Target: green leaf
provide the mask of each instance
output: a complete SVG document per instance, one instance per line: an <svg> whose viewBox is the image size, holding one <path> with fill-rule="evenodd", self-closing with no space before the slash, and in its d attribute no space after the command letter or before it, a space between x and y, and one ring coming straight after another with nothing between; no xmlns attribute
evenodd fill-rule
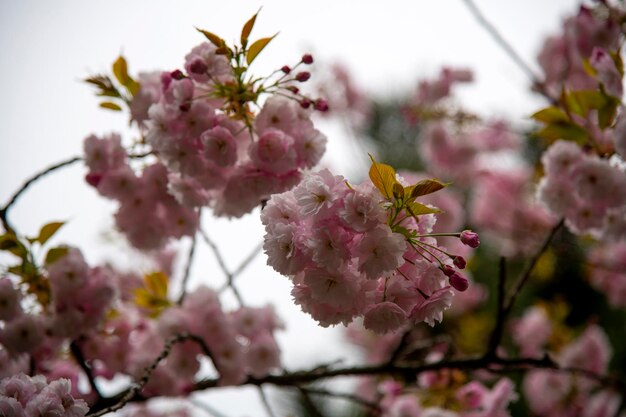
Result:
<svg viewBox="0 0 626 417"><path fill-rule="evenodd" d="M371 181L386 199L391 200L393 196L393 190L394 184L399 183L396 179L396 174L394 168L388 165L379 163L376 162L372 155L369 155L372 162L369 172L369 176Z"/></svg>
<svg viewBox="0 0 626 417"><path fill-rule="evenodd" d="M112 102L102 102L98 105L102 108L104 108L115 111L121 111L122 109L120 106Z"/></svg>
<svg viewBox="0 0 626 417"><path fill-rule="evenodd" d="M66 223L64 222L52 222L43 226L40 230L39 235L36 240L42 245L46 243L59 229L61 227Z"/></svg>
<svg viewBox="0 0 626 417"><path fill-rule="evenodd" d="M259 12L258 12L252 16L245 24L242 29L240 41L241 40L242 47L243 46L247 45L248 39L249 36L254 26L256 19L257 16Z"/></svg>
<svg viewBox="0 0 626 417"><path fill-rule="evenodd" d="M7 251L23 259L27 256L28 252L24 244L12 233L7 233L3 235L0 235L0 250Z"/></svg>
<svg viewBox="0 0 626 417"><path fill-rule="evenodd" d="M267 45L273 38L277 36L278 33L271 37L265 38L260 39L254 42L250 47L247 53L246 58L248 65L250 65L258 55Z"/></svg>
<svg viewBox="0 0 626 417"><path fill-rule="evenodd" d="M607 96L607 104L598 110L598 124L600 128L604 130L612 125L614 121L617 114L617 109L621 103L619 99L613 97Z"/></svg>
<svg viewBox="0 0 626 417"><path fill-rule="evenodd" d="M216 35L208 31L202 29L196 28L196 30L203 34L207 39L217 47L219 48L224 46L225 45L225 41L223 39Z"/></svg>
<svg viewBox="0 0 626 417"><path fill-rule="evenodd" d="M598 109L602 107L606 104L606 97L600 91L594 90L581 90L579 91L574 91L565 95L565 104L569 110L583 117L587 117L590 110L594 109Z"/></svg>
<svg viewBox="0 0 626 417"><path fill-rule="evenodd" d="M414 199L421 196L433 193L448 186L437 179L426 179L418 182L418 183L411 187L410 199Z"/></svg>
<svg viewBox="0 0 626 417"><path fill-rule="evenodd" d="M558 123L550 124L535 133L536 136L549 140L555 140L560 139L572 141L582 145L586 143L588 138L588 134L586 130L579 126L570 122L565 123Z"/></svg>
<svg viewBox="0 0 626 417"><path fill-rule="evenodd" d="M584 59L583 62L583 69L586 74L593 78L596 78L597 74L597 70L591 65L589 59Z"/></svg>
<svg viewBox="0 0 626 417"><path fill-rule="evenodd" d="M168 286L168 277L165 273L161 272L155 272L144 275L144 279L147 289L154 295L160 298L167 298Z"/></svg>
<svg viewBox="0 0 626 417"><path fill-rule="evenodd" d="M65 247L54 247L56 248L51 248L46 254L45 259L45 263L46 265L50 265L57 261L67 254L69 250L69 248Z"/></svg>
<svg viewBox="0 0 626 417"><path fill-rule="evenodd" d="M119 83L126 87L129 79L127 62L123 56L119 56L117 60L113 64L112 69L115 76Z"/></svg>
<svg viewBox="0 0 626 417"><path fill-rule="evenodd" d="M551 106L538 111L530 117L537 121L546 123L550 123L569 122L569 117L559 107Z"/></svg>
<svg viewBox="0 0 626 417"><path fill-rule="evenodd" d="M418 233L414 230L410 230L404 227L400 226L396 226L393 231L397 233L399 233L406 237L407 239L411 239L415 237Z"/></svg>
<svg viewBox="0 0 626 417"><path fill-rule="evenodd" d="M411 202L406 205L406 209L411 216L417 216L425 214L438 213L442 211L437 208L427 206L423 204L416 202Z"/></svg>

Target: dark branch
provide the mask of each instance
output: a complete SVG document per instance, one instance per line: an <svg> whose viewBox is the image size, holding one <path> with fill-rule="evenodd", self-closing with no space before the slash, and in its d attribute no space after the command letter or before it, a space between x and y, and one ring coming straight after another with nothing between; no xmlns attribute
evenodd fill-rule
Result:
<svg viewBox="0 0 626 417"><path fill-rule="evenodd" d="M6 231L15 233L15 231L8 220L7 215L8 211L21 195L34 183L43 177L59 169L73 164L83 159L80 157L74 157L51 166L36 174L30 178L14 193L5 206L0 209L0 219Z"/></svg>
<svg viewBox="0 0 626 417"><path fill-rule="evenodd" d="M98 400L103 398L101 393L97 385L91 368L88 364L80 348L76 342L72 341L70 344L70 351L74 357L76 361L83 371L87 377L91 388L96 395Z"/></svg>

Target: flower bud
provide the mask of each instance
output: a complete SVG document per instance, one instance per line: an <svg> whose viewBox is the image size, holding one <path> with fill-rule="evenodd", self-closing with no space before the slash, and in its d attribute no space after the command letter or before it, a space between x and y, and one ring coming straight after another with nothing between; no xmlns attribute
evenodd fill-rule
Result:
<svg viewBox="0 0 626 417"><path fill-rule="evenodd" d="M189 67L189 71L194 74L204 74L208 71L208 66L201 60L200 59L196 59L191 63Z"/></svg>
<svg viewBox="0 0 626 417"><path fill-rule="evenodd" d="M453 258L453 262L456 267L460 269L465 269L466 265L466 260L461 256L454 256Z"/></svg>
<svg viewBox="0 0 626 417"><path fill-rule="evenodd" d="M289 74L291 72L291 68L289 66L285 65L281 68L282 73Z"/></svg>
<svg viewBox="0 0 626 417"><path fill-rule="evenodd" d="M298 91L300 91L298 87L294 86L289 86L285 88L296 95L300 92Z"/></svg>
<svg viewBox="0 0 626 417"><path fill-rule="evenodd" d="M311 104L311 100L305 98L300 101L300 106L305 109L307 109L309 108Z"/></svg>
<svg viewBox="0 0 626 417"><path fill-rule="evenodd" d="M444 265L441 269L444 274L449 277L453 275L456 271L455 269L448 265Z"/></svg>
<svg viewBox="0 0 626 417"><path fill-rule="evenodd" d="M297 74L295 79L300 82L304 82L308 80L310 77L310 73L306 71L302 71Z"/></svg>
<svg viewBox="0 0 626 417"><path fill-rule="evenodd" d="M313 63L313 58L311 54L306 54L304 55L303 56L301 61L303 62L303 63L308 65Z"/></svg>
<svg viewBox="0 0 626 417"><path fill-rule="evenodd" d="M469 287L469 283L468 279L459 273L455 271L449 278L450 285L455 289L461 292L465 291Z"/></svg>
<svg viewBox="0 0 626 417"><path fill-rule="evenodd" d="M315 100L314 105L315 110L322 111L320 112L324 112L328 111L329 107L327 101L321 98L319 98Z"/></svg>
<svg viewBox="0 0 626 417"><path fill-rule="evenodd" d="M171 77L176 80L181 80L186 77L184 75L181 70L175 70L170 73L170 75Z"/></svg>
<svg viewBox="0 0 626 417"><path fill-rule="evenodd" d="M469 230L464 230L460 235L460 239L462 243L468 246L473 248L477 248L480 244L479 238L478 234Z"/></svg>

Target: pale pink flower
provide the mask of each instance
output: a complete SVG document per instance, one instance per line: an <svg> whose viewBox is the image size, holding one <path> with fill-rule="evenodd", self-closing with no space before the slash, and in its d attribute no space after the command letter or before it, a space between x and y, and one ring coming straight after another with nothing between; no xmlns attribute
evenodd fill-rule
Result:
<svg viewBox="0 0 626 417"><path fill-rule="evenodd" d="M343 305L355 305L355 296L359 291L359 287L358 278L351 269L345 268L329 271L319 268L307 268L304 272L303 282L310 290L311 298L321 303L328 304L335 307L340 307Z"/></svg>
<svg viewBox="0 0 626 417"><path fill-rule="evenodd" d="M536 356L540 354L541 350L547 342L552 332L552 325L544 308L537 306L532 306L525 311L523 316L514 324L512 333L513 339L520 347L522 356Z"/></svg>
<svg viewBox="0 0 626 417"><path fill-rule="evenodd" d="M384 273L389 272L400 266L404 262L403 255L406 250L407 245L404 236L397 233L393 233L389 227L385 225L380 225L366 233L360 242L356 243L355 254L359 259L359 271L364 272L368 279L375 279L380 277Z"/></svg>
<svg viewBox="0 0 626 417"><path fill-rule="evenodd" d="M364 327L377 333L382 334L396 330L406 323L406 312L396 304L392 302L383 302L371 305L365 311L363 323Z"/></svg>
<svg viewBox="0 0 626 417"><path fill-rule="evenodd" d="M249 155L252 161L260 168L268 172L279 174L283 174L297 169L297 154L294 146L294 142L293 138L282 131L271 128L262 132L259 138L249 148Z"/></svg>
<svg viewBox="0 0 626 417"><path fill-rule="evenodd" d="M204 146L204 154L207 158L210 161L221 167L231 166L235 164L237 160L237 143L231 132L227 129L221 126L216 126L209 130L208 130L201 134L200 139Z"/></svg>
<svg viewBox="0 0 626 417"><path fill-rule="evenodd" d="M546 173L550 176L555 176L567 178L575 166L584 159L584 155L580 147L571 141L558 140L551 145L543 154L541 159Z"/></svg>
<svg viewBox="0 0 626 417"><path fill-rule="evenodd" d="M321 213L325 214L334 202L335 197L333 194L333 189L343 182L343 178L339 176L334 176L329 170L325 169L317 173L308 176L303 179L302 183L295 188L293 192L300 207L300 213L304 216Z"/></svg>
<svg viewBox="0 0 626 417"><path fill-rule="evenodd" d="M246 354L246 362L251 375L258 378L265 376L272 370L280 367L280 350L274 338L269 333L262 333L253 339L248 347Z"/></svg>
<svg viewBox="0 0 626 417"><path fill-rule="evenodd" d="M4 327L0 332L0 340L7 350L14 353L31 352L37 349L43 342L45 337L43 324L40 317L29 314L23 314L6 323Z"/></svg>
<svg viewBox="0 0 626 417"><path fill-rule="evenodd" d="M453 293L450 289L450 287L445 287L436 291L429 296L429 298L423 300L414 307L410 314L410 318L416 323L425 322L432 327L434 326L436 321L441 322L443 315L443 311L449 308L452 301Z"/></svg>
<svg viewBox="0 0 626 417"><path fill-rule="evenodd" d="M191 78L199 82L209 82L211 78L219 80L223 82L232 77L231 72L231 68L227 58L223 55L216 54L216 47L212 44L208 42L204 42L191 50L185 57L185 69Z"/></svg>
<svg viewBox="0 0 626 417"><path fill-rule="evenodd" d="M312 226L312 233L310 238L305 243L307 249L312 254L311 258L319 267L331 270L339 268L342 263L348 261L351 257L351 242L354 236L351 232L347 231L340 226L329 221L321 224L316 224Z"/></svg>
<svg viewBox="0 0 626 417"><path fill-rule="evenodd" d="M384 223L387 218L387 212L380 203L381 195L370 186L357 186L355 191L346 193L343 202L343 206L338 212L339 216L349 227L358 232L364 232Z"/></svg>
<svg viewBox="0 0 626 417"><path fill-rule="evenodd" d="M285 275L293 275L302 270L306 263L302 253L295 244L296 236L296 229L294 225L279 223L270 228L272 229L266 233L264 240L264 250L268 257L267 263L271 266L278 272Z"/></svg>

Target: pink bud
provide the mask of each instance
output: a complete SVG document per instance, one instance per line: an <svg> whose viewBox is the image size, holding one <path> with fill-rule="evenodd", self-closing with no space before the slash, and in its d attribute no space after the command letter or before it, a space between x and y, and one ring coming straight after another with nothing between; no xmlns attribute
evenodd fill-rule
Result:
<svg viewBox="0 0 626 417"><path fill-rule="evenodd" d="M295 79L300 82L304 82L308 80L310 77L310 73L306 71L302 71L297 74Z"/></svg>
<svg viewBox="0 0 626 417"><path fill-rule="evenodd" d="M461 256L454 256L453 258L453 262L456 267L460 269L464 269L466 266L466 260Z"/></svg>
<svg viewBox="0 0 626 417"><path fill-rule="evenodd" d="M468 279L459 273L458 272L454 272L449 278L450 285L458 291L462 292L466 290L469 286L469 282Z"/></svg>
<svg viewBox="0 0 626 417"><path fill-rule="evenodd" d="M103 177L103 175L99 173L88 173L85 178L86 182L92 186L97 187Z"/></svg>
<svg viewBox="0 0 626 417"><path fill-rule="evenodd" d="M318 98L314 103L314 108L319 111L324 112L328 111L329 107L327 101L321 98Z"/></svg>
<svg viewBox="0 0 626 417"><path fill-rule="evenodd" d="M287 89L288 90L294 94L298 94L299 92L299 88L295 86L288 86Z"/></svg>
<svg viewBox="0 0 626 417"><path fill-rule="evenodd" d="M207 72L208 68L206 64L201 60L200 59L196 59L191 63L189 67L188 67L190 72L196 74L204 74Z"/></svg>
<svg viewBox="0 0 626 417"><path fill-rule="evenodd" d="M444 265L441 269L444 274L449 277L453 275L456 271L455 269L448 265Z"/></svg>
<svg viewBox="0 0 626 417"><path fill-rule="evenodd" d="M305 54L304 56L303 54L302 61L303 63L308 65L313 63L313 58L311 54Z"/></svg>
<svg viewBox="0 0 626 417"><path fill-rule="evenodd" d="M176 80L181 80L186 77L184 75L181 70L175 70L170 73L171 77Z"/></svg>
<svg viewBox="0 0 626 417"><path fill-rule="evenodd" d="M310 107L311 103L311 101L309 99L305 98L300 101L300 106L305 109L308 109Z"/></svg>
<svg viewBox="0 0 626 417"><path fill-rule="evenodd" d="M460 239L462 243L473 248L477 248L480 244L479 238L478 234L469 230L464 230L460 235Z"/></svg>
<svg viewBox="0 0 626 417"><path fill-rule="evenodd" d="M289 74L291 72L291 68L289 66L285 65L281 68L282 73Z"/></svg>

